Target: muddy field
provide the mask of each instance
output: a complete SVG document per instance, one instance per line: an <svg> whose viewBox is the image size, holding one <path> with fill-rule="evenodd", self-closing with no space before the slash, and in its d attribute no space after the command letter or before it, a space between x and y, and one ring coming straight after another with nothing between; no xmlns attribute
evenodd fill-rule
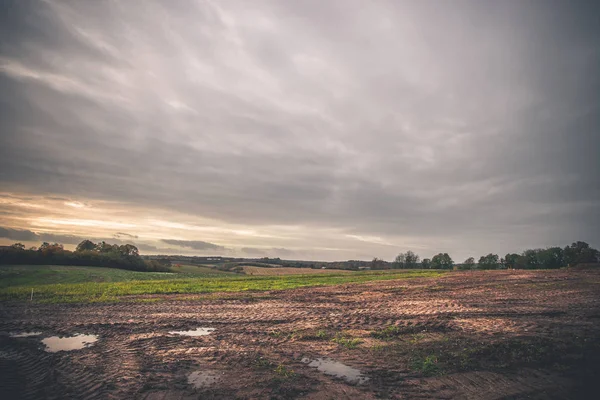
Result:
<svg viewBox="0 0 600 400"><path fill-rule="evenodd" d="M422 398L501 399L596 398L600 374L600 273L589 271L456 272L440 278L404 280L274 292L194 298L173 296L169 301L152 302L152 296L114 304L85 304L75 305L0 303L0 398L163 399L217 399L290 398L319 399ZM85 334L74 339L89 343L81 350L48 352L60 337ZM185 330L200 336L185 336Z"/></svg>

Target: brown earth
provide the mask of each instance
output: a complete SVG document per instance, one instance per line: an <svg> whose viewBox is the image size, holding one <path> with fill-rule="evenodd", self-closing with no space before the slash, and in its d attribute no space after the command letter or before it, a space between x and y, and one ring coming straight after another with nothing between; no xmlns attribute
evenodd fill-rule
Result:
<svg viewBox="0 0 600 400"><path fill-rule="evenodd" d="M361 399L382 398L405 399L530 399L595 398L600 376L600 273L595 271L558 271L455 272L441 278L375 282L364 284L235 295L212 299L173 296L166 301L136 302L67 305L0 303L0 398L103 399ZM42 331L43 335L85 333L100 336L96 344L78 351L46 353L39 338L10 338L7 332ZM328 357L360 370L369 380L359 385L326 375L301 360ZM196 389L188 383L188 374L199 370L212 376L208 386ZM216 328L209 336L183 337L168 332L199 327Z"/></svg>

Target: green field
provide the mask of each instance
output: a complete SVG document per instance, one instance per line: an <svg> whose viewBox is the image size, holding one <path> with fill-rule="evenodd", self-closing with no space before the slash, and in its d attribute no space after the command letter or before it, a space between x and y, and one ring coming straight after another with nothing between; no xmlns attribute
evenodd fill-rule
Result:
<svg viewBox="0 0 600 400"><path fill-rule="evenodd" d="M135 272L109 268L54 266L0 266L0 301L18 301L29 300L33 288L35 302L77 302L116 301L123 300L123 296L157 294L187 294L276 290L290 289L304 287L357 283L380 280L402 279L438 276L446 272L427 270L379 271L356 272L349 274L335 274L271 276L246 276L221 272L207 267L185 266L178 268L183 272L169 273Z"/></svg>
<svg viewBox="0 0 600 400"><path fill-rule="evenodd" d="M32 265L11 265L7 266L0 266L0 289L13 286L22 286L61 283L111 282L176 279L200 277L213 277L233 275L232 273L221 271L203 266L183 265L172 268L173 273L157 272L140 272L109 268L76 266Z"/></svg>

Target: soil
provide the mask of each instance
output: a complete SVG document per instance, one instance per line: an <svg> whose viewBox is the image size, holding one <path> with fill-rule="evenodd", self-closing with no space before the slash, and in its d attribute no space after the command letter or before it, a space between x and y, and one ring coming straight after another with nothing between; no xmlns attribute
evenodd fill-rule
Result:
<svg viewBox="0 0 600 400"><path fill-rule="evenodd" d="M0 303L0 398L5 399L276 399L300 398L305 399L560 399L595 398L600 374L600 272L596 271L507 271L455 272L439 278L373 282L364 284L207 297L172 295L155 302L150 295L107 304L50 304ZM75 351L46 352L41 341L46 336L98 335L97 342ZM311 367L307 359L328 358L358 370L367 379L351 382ZM192 330L202 327L216 329L208 335L195 337L176 335L168 332ZM14 337L8 334L38 331L43 335Z"/></svg>

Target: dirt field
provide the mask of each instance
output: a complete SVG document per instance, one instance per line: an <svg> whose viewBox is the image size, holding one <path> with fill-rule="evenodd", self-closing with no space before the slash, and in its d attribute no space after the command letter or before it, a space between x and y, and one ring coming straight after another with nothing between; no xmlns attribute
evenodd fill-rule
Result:
<svg viewBox="0 0 600 400"><path fill-rule="evenodd" d="M289 275L321 274L344 273L352 273L352 271L333 269L322 269L300 268L285 267L275 268L270 268L251 266L242 266L244 273L248 275L255 276L266 276Z"/></svg>
<svg viewBox="0 0 600 400"><path fill-rule="evenodd" d="M151 302L151 295L129 303L70 305L0 303L0 399L74 398L89 399L252 399L256 398L351 399L389 398L406 399L529 399L596 398L600 375L600 273L588 271L499 271L495 272L459 272L436 278L373 282L365 284L291 290L279 292L228 295L210 300L173 296L173 301ZM39 339L53 335L71 335L75 333L98 334L97 343L77 351L46 353ZM329 375L314 367L323 356L344 364L345 379ZM168 333L201 327L215 328L205 336L191 337ZM42 331L39 337L8 337L8 333Z"/></svg>

